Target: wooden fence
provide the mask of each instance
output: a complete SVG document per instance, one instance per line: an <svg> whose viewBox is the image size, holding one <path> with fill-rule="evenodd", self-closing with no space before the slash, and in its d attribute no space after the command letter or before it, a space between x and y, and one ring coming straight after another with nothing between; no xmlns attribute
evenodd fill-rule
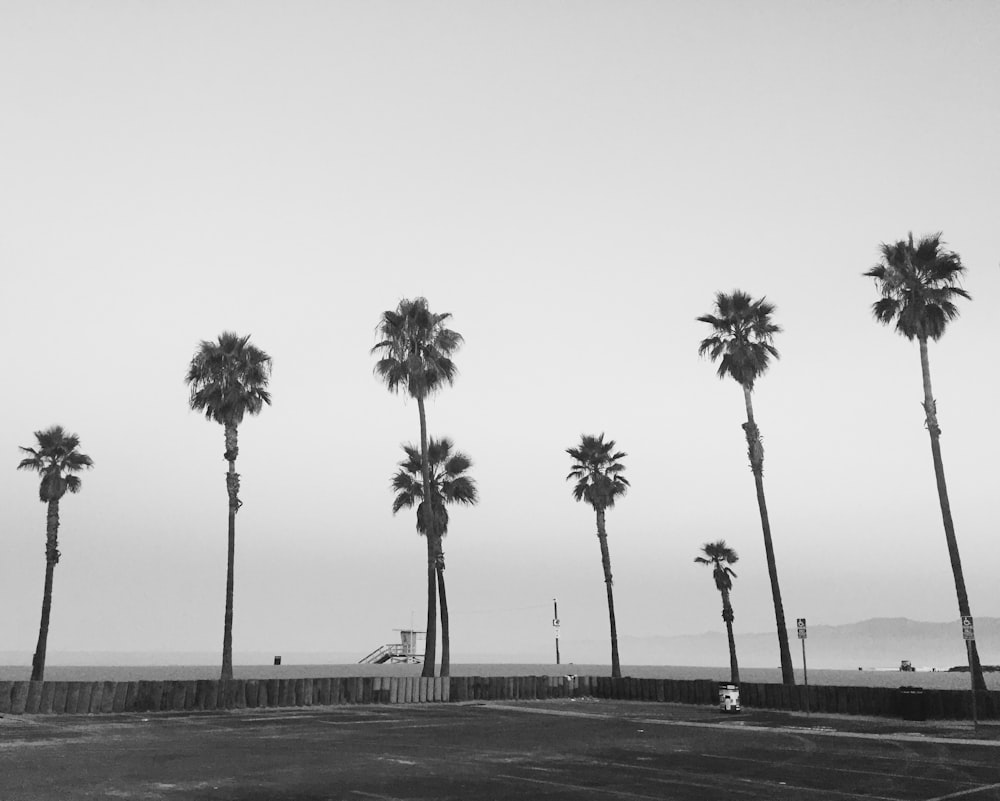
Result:
<svg viewBox="0 0 1000 801"><path fill-rule="evenodd" d="M577 697L708 705L718 705L718 683L714 681L578 676L518 676L510 677L452 677L448 678L390 677L313 678L105 682L50 682L0 681L0 714L82 714L208 710L354 704L381 704L555 699ZM952 690L925 690L906 700L898 688L809 686L807 695L810 711L902 718L905 704L917 703L927 719L971 719L971 692ZM743 683L740 687L743 707L806 711L806 688L779 684ZM977 695L977 713L981 719L1000 718L1000 692L992 691Z"/></svg>

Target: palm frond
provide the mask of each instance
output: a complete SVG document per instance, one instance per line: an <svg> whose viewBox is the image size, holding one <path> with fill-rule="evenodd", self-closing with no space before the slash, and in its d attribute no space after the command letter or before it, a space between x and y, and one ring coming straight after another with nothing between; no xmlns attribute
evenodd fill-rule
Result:
<svg viewBox="0 0 1000 801"><path fill-rule="evenodd" d="M565 449L575 462L565 480L577 480L573 490L573 495L576 501L585 501L596 509L609 509L614 507L615 500L626 493L629 483L622 473L625 468L619 461L628 455L622 451L615 451L616 444L614 440L605 440L603 431L599 436L581 435L580 445Z"/></svg>
<svg viewBox="0 0 1000 801"><path fill-rule="evenodd" d="M264 351L249 343L250 336L240 336L232 332L222 332L216 341L202 340L191 360L185 380L190 386L189 406L194 410L204 412L207 419L224 424L239 425L247 414L255 415L273 401L267 387L270 377L272 360Z"/></svg>
<svg viewBox="0 0 1000 801"><path fill-rule="evenodd" d="M465 505L475 505L478 501L478 492L475 480L470 477L464 476L460 476L445 482L442 488L442 494L446 502L459 503Z"/></svg>
<svg viewBox="0 0 1000 801"><path fill-rule="evenodd" d="M874 279L880 297L872 306L872 313L877 322L887 325L895 323L896 331L908 339L940 339L949 324L960 315L955 300L959 298L971 300L971 295L957 284L966 270L957 254L945 248L939 232L923 237L915 243L912 231L906 239L880 245L881 262L862 274Z"/></svg>
<svg viewBox="0 0 1000 801"><path fill-rule="evenodd" d="M444 464L444 470L446 475L451 476L459 476L469 470L472 466L472 461L468 456L460 452L456 452L450 456Z"/></svg>
<svg viewBox="0 0 1000 801"><path fill-rule="evenodd" d="M775 305L764 298L756 300L740 289L728 294L718 291L715 296L714 313L703 315L695 319L711 326L712 334L701 341L698 348L698 354L718 363L717 375L721 378L731 377L742 385L752 388L755 381L768 370L771 357L775 359L781 357L773 342L774 336L782 330L771 318L775 310Z"/></svg>
<svg viewBox="0 0 1000 801"><path fill-rule="evenodd" d="M390 391L400 391L404 388L412 397L426 397L447 384L452 384L458 371L451 357L464 341L461 335L445 326L451 317L450 313L432 314L425 298L419 297L413 300L401 299L396 309L384 312L376 329L381 339L371 350L371 354L383 357L376 363L374 372L386 385Z"/></svg>
<svg viewBox="0 0 1000 801"><path fill-rule="evenodd" d="M728 564L733 564L737 562L739 558L735 550L728 546L725 539L703 544L702 548L702 552L707 560L713 562L724 562Z"/></svg>
<svg viewBox="0 0 1000 801"><path fill-rule="evenodd" d="M451 440L446 437L438 439L430 437L428 443L428 460L433 469L442 466L449 458L453 444Z"/></svg>
<svg viewBox="0 0 1000 801"><path fill-rule="evenodd" d="M703 544L701 550L703 555L694 558L694 562L713 567L713 581L720 592L730 591L732 587L732 578L736 578L736 573L728 566L738 561L738 556L734 549L727 546L725 539Z"/></svg>
<svg viewBox="0 0 1000 801"><path fill-rule="evenodd" d="M42 502L46 502L59 499L68 491L74 493L79 492L82 485L81 479L73 474L94 466L93 459L78 450L80 442L78 435L66 431L61 425L34 432L37 448L20 446L21 453L30 454L18 464L17 469L35 471L40 475L39 498Z"/></svg>
<svg viewBox="0 0 1000 801"><path fill-rule="evenodd" d="M449 518L446 506L452 503L472 506L478 502L478 492L474 479L464 473L473 465L471 459L463 453L453 452L453 441L447 437L436 438L432 436L428 442L428 453L431 507L434 511L435 531L443 536L447 533ZM397 464L399 469L392 479L391 486L396 494L393 505L393 513L417 505L416 525L419 533L425 536L428 530L424 500L421 454L419 448L411 444L402 444L406 458Z"/></svg>

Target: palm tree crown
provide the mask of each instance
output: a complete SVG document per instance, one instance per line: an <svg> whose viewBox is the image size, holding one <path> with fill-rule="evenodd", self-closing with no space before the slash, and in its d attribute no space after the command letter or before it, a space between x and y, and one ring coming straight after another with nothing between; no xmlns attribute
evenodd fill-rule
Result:
<svg viewBox="0 0 1000 801"><path fill-rule="evenodd" d="M739 558L735 550L727 546L725 540L720 540L712 543L705 543L701 548L703 556L698 556L693 560L698 564L713 565L713 575L718 591L728 591L732 590L732 578L736 577L735 572L728 566L737 562Z"/></svg>
<svg viewBox="0 0 1000 801"><path fill-rule="evenodd" d="M432 500L431 507L435 514L435 533L442 536L447 533L449 518L446 506L455 503L472 506L478 502L478 493L475 480L465 474L472 466L471 458L460 452L452 451L453 442L446 437L440 439L430 438L428 446L428 458L430 469L430 489ZM399 463L400 469L392 479L392 488L396 494L392 509L393 515L404 508L410 508L417 504L417 532L426 536L428 532L422 480L421 453L418 447L409 444L402 446L407 458Z"/></svg>
<svg viewBox="0 0 1000 801"><path fill-rule="evenodd" d="M566 480L577 479L572 493L577 501L584 501L597 510L614 508L615 499L626 494L629 483L622 473L625 468L619 461L628 455L624 452L614 452L616 444L614 440L604 441L604 432L597 437L582 434L580 446L565 449L574 461L571 472L567 475Z"/></svg>
<svg viewBox="0 0 1000 801"><path fill-rule="evenodd" d="M381 339L370 352L381 357L373 369L392 392L404 388L413 398L427 397L446 383L453 384L457 370L450 357L464 341L462 336L445 325L451 317L450 313L432 314L425 298L419 297L412 300L402 299L396 309L384 311L377 329Z"/></svg>
<svg viewBox="0 0 1000 801"><path fill-rule="evenodd" d="M915 243L911 232L906 240L881 245L882 261L863 274L875 279L882 297L872 305L873 316L881 323L888 325L895 321L896 330L908 339L940 339L948 323L960 315L954 300L958 298L972 299L970 294L956 284L966 269L957 254L944 249L940 233L925 236Z"/></svg>
<svg viewBox="0 0 1000 801"><path fill-rule="evenodd" d="M708 354L712 361L720 360L717 375L723 379L728 376L751 390L755 381L769 369L770 357L779 358L779 353L772 343L774 334L779 333L782 329L770 319L776 307L764 298L753 300L749 294L735 289L732 294L717 292L714 307L714 313L697 317L698 321L707 323L712 326L714 333L700 342L699 355Z"/></svg>
<svg viewBox="0 0 1000 801"><path fill-rule="evenodd" d="M33 470L41 475L39 497L42 502L62 499L66 492L79 493L81 486L81 478L72 474L93 466L92 458L79 452L79 437L75 434L67 432L60 426L56 425L44 430L34 432L37 448L19 447L22 452L29 455L18 464L18 470Z"/></svg>
<svg viewBox="0 0 1000 801"><path fill-rule="evenodd" d="M239 425L246 414L257 415L265 404L271 405L271 396L266 388L269 382L272 360L264 351L249 343L250 335L242 337L232 332L222 332L216 342L203 340L191 361L186 379L191 388L190 405L193 410L205 412L206 418L224 425Z"/></svg>

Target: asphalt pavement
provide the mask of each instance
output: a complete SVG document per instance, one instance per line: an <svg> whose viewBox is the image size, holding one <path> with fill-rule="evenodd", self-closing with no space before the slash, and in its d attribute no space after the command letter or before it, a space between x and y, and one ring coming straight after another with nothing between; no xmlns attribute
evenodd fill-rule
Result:
<svg viewBox="0 0 1000 801"><path fill-rule="evenodd" d="M500 702L253 709L228 712L41 716L7 716L0 719L0 801L48 801L52 799L209 799L223 801L378 799L382 801L518 799L674 799L681 801L727 799L930 801L1000 799L1000 727L958 722L916 722L747 710L731 716L710 707L581 699L556 701Z"/></svg>

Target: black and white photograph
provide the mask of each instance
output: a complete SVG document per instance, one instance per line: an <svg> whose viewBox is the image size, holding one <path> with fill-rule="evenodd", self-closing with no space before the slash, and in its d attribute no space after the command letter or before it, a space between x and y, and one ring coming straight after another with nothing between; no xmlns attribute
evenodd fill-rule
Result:
<svg viewBox="0 0 1000 801"><path fill-rule="evenodd" d="M1000 382L995 375L1000 299L1000 4L994 0L0 0L0 547L0 801L109 799L255 801L576 800L927 801L1000 799Z"/></svg>

